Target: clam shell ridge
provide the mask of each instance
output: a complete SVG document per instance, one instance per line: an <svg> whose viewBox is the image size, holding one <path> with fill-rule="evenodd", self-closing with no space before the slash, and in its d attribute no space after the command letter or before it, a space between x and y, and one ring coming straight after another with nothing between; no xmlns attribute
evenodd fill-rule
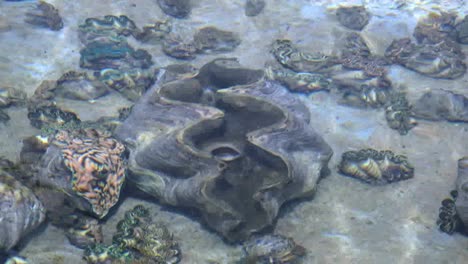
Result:
<svg viewBox="0 0 468 264"><path fill-rule="evenodd" d="M456 182L456 189L458 192L458 196L456 200L455 205L457 213L465 226L468 226L468 156L465 156L458 161L458 176Z"/></svg>
<svg viewBox="0 0 468 264"><path fill-rule="evenodd" d="M25 235L40 225L45 220L45 210L42 204L33 193L33 192L7 173L0 169L0 251L7 251L17 244L18 241Z"/></svg>
<svg viewBox="0 0 468 264"><path fill-rule="evenodd" d="M206 224L231 241L245 240L250 234L272 224L280 207L285 201L313 194L317 183L332 154L330 147L309 125L310 113L301 101L277 83L263 80L263 71L242 68L235 59L217 59L202 67L196 76L170 82L150 89L134 107L130 115L115 132L116 137L130 148L129 178L139 189L158 198L161 202L177 206L197 208L202 214ZM225 146L229 158L222 158L214 151L221 146ZM206 103L205 95L210 95L210 103Z"/></svg>

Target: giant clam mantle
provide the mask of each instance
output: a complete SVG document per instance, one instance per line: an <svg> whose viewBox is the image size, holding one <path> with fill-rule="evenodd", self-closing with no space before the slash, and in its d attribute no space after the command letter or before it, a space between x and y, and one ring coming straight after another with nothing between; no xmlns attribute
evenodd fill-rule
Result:
<svg viewBox="0 0 468 264"><path fill-rule="evenodd" d="M396 92L391 95L388 103L385 109L385 114L387 122L390 128L397 130L401 135L406 135L408 132L410 130L417 125L417 121L412 117L412 107L406 98L406 93Z"/></svg>
<svg viewBox="0 0 468 264"><path fill-rule="evenodd" d="M90 246L85 250L83 258L89 263L106 263L109 261L121 261L124 263L165 263L170 264L177 263L181 260L179 246L165 225L159 222L154 222L150 216L149 210L141 205L137 205L133 209L126 211L124 219L118 222L117 227L117 231L113 238L113 242L110 246L99 243Z"/></svg>
<svg viewBox="0 0 468 264"><path fill-rule="evenodd" d="M293 239L279 235L270 234L272 235L254 236L244 243L243 248L244 256L239 263L242 264L249 264L253 263L266 264L271 263L280 264L297 263L301 257L306 254L305 248L295 243Z"/></svg>
<svg viewBox="0 0 468 264"><path fill-rule="evenodd" d="M271 52L279 63L285 67L297 72L304 72L319 73L326 72L330 71L332 66L337 65L339 62L337 58L330 56L325 55L321 53L317 53L303 52L293 45L292 41L287 39L278 39L274 41L271 50Z"/></svg>
<svg viewBox="0 0 468 264"><path fill-rule="evenodd" d="M280 85L263 79L263 71L244 68L234 59L216 59L202 67L197 75L156 86L149 90L133 108L129 116L115 132L116 137L126 143L130 150L129 165L129 179L141 190L158 198L161 202L176 206L197 208L209 226L231 241L246 239L252 233L273 224L282 204L292 199L309 196L314 193L317 182L326 170L332 151L326 142L309 126L310 114L304 104Z"/></svg>
<svg viewBox="0 0 468 264"><path fill-rule="evenodd" d="M40 225L45 220L45 210L42 204L33 193L30 189L25 186L4 170L3 166L5 162L4 158L0 158L0 232L0 252L9 250L18 243L18 241L28 233Z"/></svg>
<svg viewBox="0 0 468 264"><path fill-rule="evenodd" d="M291 70L277 67L269 66L265 71L266 76L270 79L275 80L279 82L293 92L308 93L323 90L330 90L331 80L324 75L316 73L300 72L298 73Z"/></svg>
<svg viewBox="0 0 468 264"><path fill-rule="evenodd" d="M343 153L341 161L338 168L341 173L361 180L367 183L374 184L385 184L408 179L414 177L414 169L408 162L406 157L401 155L396 155L392 152L387 150L383 151L379 151L371 149L365 149L358 151L350 151Z"/></svg>
<svg viewBox="0 0 468 264"><path fill-rule="evenodd" d="M106 133L93 129L83 129L70 131L62 130L53 135L49 136L47 144L45 142L46 151L38 163L38 170L33 177L38 181L39 185L66 193L69 201L78 209L92 213L101 218L105 216L110 208L117 203L122 185L124 181L126 169L124 155L125 147Z"/></svg>

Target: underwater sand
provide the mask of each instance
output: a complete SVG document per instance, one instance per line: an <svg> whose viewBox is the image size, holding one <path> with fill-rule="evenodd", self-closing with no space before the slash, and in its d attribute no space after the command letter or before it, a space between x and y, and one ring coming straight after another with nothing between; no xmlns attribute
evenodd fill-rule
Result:
<svg viewBox="0 0 468 264"><path fill-rule="evenodd" d="M331 94L320 92L304 98L314 117L311 124L333 148L334 155L329 164L331 175L321 181L315 199L284 206L274 232L291 237L309 251L302 263L465 263L468 259L468 238L457 234L450 236L437 230L436 220L440 203L455 185L457 160L468 153L468 124L419 121L419 125L403 137L387 127L383 111L355 109L338 105ZM58 32L34 27L23 22L24 11L33 6L35 1L20 2L0 2L0 85L17 87L31 95L43 79L58 79L66 71L78 69L80 43L77 36L77 28L86 18L125 14L140 27L166 17L153 0L118 1L104 0L78 0L74 1L47 1L58 8L64 20L65 28ZM327 13L327 8L335 8L340 1L270 0L262 13L256 17L245 17L243 7L244 0L201 0L196 3L189 19L180 22L176 26L186 25L189 29L209 25L240 33L243 42L234 52L221 55L200 55L192 63L198 67L216 57L238 57L241 64L253 68L262 68L265 62L272 59L268 47L275 38L289 38L300 47L315 51L332 52L334 39L348 30L339 25L334 15ZM225 244L218 236L187 216L166 209L152 202L129 198L122 201L115 214L104 224L104 234L108 241L124 211L139 203L150 207L158 219L166 223L180 243L183 263L233 263L241 254L240 247ZM381 54L394 38L411 36L418 17L425 15L428 10L443 6L445 10L456 10L463 15L467 13L468 7L463 1L414 1L404 6L400 5L406 1L344 1L355 4L364 4L374 16L361 33L369 43L374 52ZM415 178L384 186L370 186L337 173L336 167L343 152L370 147L389 150L406 155L415 168ZM29 238L21 253L33 263L81 263L82 251L70 245L61 230L48 226ZM467 95L468 74L456 81L440 80L426 77L397 66L392 66L390 76L395 88L407 91L410 101L421 95L428 88L442 88ZM21 108L9 108L11 119L7 125L0 124L0 154L12 160L18 160L22 137L38 133L29 123L26 110ZM58 103L76 112L82 120L96 119L101 116L115 115L118 108L132 104L117 94L111 94L92 103L65 100ZM160 46L138 45L150 52L158 66L181 62L162 54ZM462 48L468 53L468 45Z"/></svg>

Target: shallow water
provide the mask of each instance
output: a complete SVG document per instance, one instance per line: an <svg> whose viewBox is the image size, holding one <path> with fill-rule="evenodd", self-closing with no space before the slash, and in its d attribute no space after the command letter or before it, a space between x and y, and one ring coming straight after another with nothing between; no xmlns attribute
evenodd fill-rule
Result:
<svg viewBox="0 0 468 264"><path fill-rule="evenodd" d="M322 180L313 199L285 205L275 226L275 232L292 238L309 251L301 263L466 263L468 259L468 238L459 234L450 236L439 231L436 222L440 203L454 187L457 171L457 160L468 154L468 125L464 123L437 122L418 120L418 125L403 136L386 125L384 110L350 108L339 104L336 96L327 92L317 92L309 95L296 94L307 106L312 115L310 124L333 149L334 154L329 163L331 174ZM360 33L368 43L372 52L381 55L394 39L411 36L419 18L431 11L443 10L456 12L463 16L468 12L468 5L463 1L300 1L267 0L266 8L256 17L247 17L244 13L244 0L194 0L191 15L185 20L173 20L174 25L187 32L209 25L238 33L243 41L233 52L198 55L191 63L198 68L217 57L236 57L243 66L260 70L273 58L270 52L271 43L277 38L287 38L302 49L332 54L336 52L336 40L349 30L339 24L334 13L339 3L364 4L373 15L369 23ZM36 1L0 2L0 85L18 88L31 96L43 80L57 80L65 71L80 70L79 64L81 44L77 34L78 27L86 18L110 15L127 15L139 27L167 17L153 0L115 1L106 0L98 1L81 0L77 1L48 1L58 9L64 21L64 28L58 32L33 26L23 22L25 12L34 6ZM126 197L119 205L115 212L103 225L105 241L110 242L116 224L127 209L142 203L151 209L159 220L165 223L180 243L183 263L234 263L242 255L240 246L227 244L219 236L185 214L161 206L155 200ZM405 155L415 168L415 178L382 186L372 186L339 174L337 168L343 152L363 148L386 149ZM62 230L49 224L22 241L20 255L28 258L29 263L82 263L82 250L70 245ZM454 80L430 78L396 65L391 65L388 74L394 88L407 92L409 101L413 102L429 89L444 89L468 96L468 74ZM18 160L23 138L38 133L29 123L25 107L10 107L6 111L12 118L7 124L0 124L0 155L14 161ZM117 110L133 103L116 93L112 93L92 102L58 99L57 104L75 112L83 120L94 120L103 116L118 115ZM166 56L159 45L145 44L130 40L132 46L147 50L152 56L157 68L182 61ZM468 45L462 45L463 52L468 53Z"/></svg>

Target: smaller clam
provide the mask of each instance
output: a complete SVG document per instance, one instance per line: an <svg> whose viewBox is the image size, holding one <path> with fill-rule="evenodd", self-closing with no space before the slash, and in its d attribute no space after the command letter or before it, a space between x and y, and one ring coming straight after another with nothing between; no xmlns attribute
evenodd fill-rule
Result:
<svg viewBox="0 0 468 264"><path fill-rule="evenodd" d="M197 50L195 46L191 41L187 40L180 36L175 34L167 35L163 41L162 49L165 54L169 56L174 58L181 59L190 60L195 58Z"/></svg>
<svg viewBox="0 0 468 264"><path fill-rule="evenodd" d="M343 153L341 162L338 167L340 173L359 179L367 183L379 185L380 184L386 184L412 178L414 174L414 169L408 162L406 157L401 155L396 155L390 151L378 151L371 149L364 149L359 151L350 151Z"/></svg>
<svg viewBox="0 0 468 264"><path fill-rule="evenodd" d="M411 129L417 125L416 121L413 117L412 107L407 100L405 93L393 93L386 107L385 112L386 119L388 124L390 128L397 130L401 135L406 135Z"/></svg>
<svg viewBox="0 0 468 264"><path fill-rule="evenodd" d="M79 100L85 100L87 101L96 99L105 95L109 92L109 88L103 83L98 80L94 77L82 72L69 71L62 75L57 81L57 85L54 90L56 95L59 96L70 99Z"/></svg>
<svg viewBox="0 0 468 264"><path fill-rule="evenodd" d="M71 111L63 110L58 107L53 103L47 103L44 105L33 105L28 108L28 114L27 116L30 121L31 125L35 127L40 129L46 126L56 125L60 126L69 123L79 123L81 122L77 115Z"/></svg>
<svg viewBox="0 0 468 264"><path fill-rule="evenodd" d="M144 43L150 43L152 44L161 42L171 31L172 29L172 25L170 21L169 20L165 20L163 21L158 21L151 25L144 26L142 31L135 34L134 37L138 40Z"/></svg>
<svg viewBox="0 0 468 264"><path fill-rule="evenodd" d="M288 68L294 71L299 72L320 73L330 71L332 66L337 65L339 62L337 58L325 55L321 53L317 53L303 52L293 45L292 41L287 39L277 39L272 46L271 52L279 63Z"/></svg>
<svg viewBox="0 0 468 264"><path fill-rule="evenodd" d="M180 259L180 250L172 235L164 224L155 222L151 219L149 210L141 205L137 205L132 209L125 212L124 219L118 222L117 227L117 231L112 239L113 243L109 246L98 243L92 245L87 248L84 253L84 259L91 263L102 263L105 261L116 261L120 260L131 261L131 263L166 263L168 264L179 263Z"/></svg>
<svg viewBox="0 0 468 264"><path fill-rule="evenodd" d="M222 30L212 26L200 28L195 34L194 37L194 45L199 53L210 53L229 52L234 50L241 42L241 40L238 34L233 32Z"/></svg>
<svg viewBox="0 0 468 264"><path fill-rule="evenodd" d="M245 256L240 262L248 264L253 263L266 263L264 264L272 263L279 264L296 263L300 258L306 254L305 248L295 243L293 239L280 235L270 234L272 235L254 236L246 242L244 243L243 248Z"/></svg>
<svg viewBox="0 0 468 264"><path fill-rule="evenodd" d="M97 220L89 217L81 217L78 221L73 227L68 229L65 234L69 240L71 244L75 245L75 246L83 249L90 245L103 242L103 237L102 228L99 224Z"/></svg>
<svg viewBox="0 0 468 264"><path fill-rule="evenodd" d="M283 69L270 67L266 71L266 75L271 79L275 80L279 82L285 86L293 92L308 93L323 90L329 90L331 84L331 80L322 74L315 73L301 72L295 72L287 69Z"/></svg>
<svg viewBox="0 0 468 264"><path fill-rule="evenodd" d="M439 214L437 224L440 230L441 231L450 235L455 232L463 230L463 223L457 213L455 203L459 192L453 189L450 193L451 198L446 198L441 202L441 206L439 210Z"/></svg>

